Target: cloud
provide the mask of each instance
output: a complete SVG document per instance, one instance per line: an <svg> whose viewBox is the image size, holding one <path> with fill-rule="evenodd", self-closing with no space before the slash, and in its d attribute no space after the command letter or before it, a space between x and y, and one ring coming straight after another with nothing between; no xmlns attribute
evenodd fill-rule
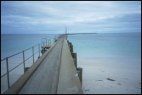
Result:
<svg viewBox="0 0 142 95"><path fill-rule="evenodd" d="M25 27L29 26L29 28L30 30L30 27L33 28L41 27L41 30L43 26L50 26L51 28L55 27L59 28L60 27L64 27L65 25L70 27L79 25L83 27L89 23L101 23L102 21L106 21L106 19L110 19L112 18L119 19L119 16L122 16L128 14L141 14L140 7L141 6L140 2L136 1L111 1L65 1L19 1L2 1L2 25L4 25L8 27L10 26L14 31L14 27ZM111 24L113 23L108 22L107 23ZM123 19L124 21L126 20L124 19ZM135 18L137 17L132 17ZM42 29L45 30L47 29ZM40 28L39 29L40 32Z"/></svg>

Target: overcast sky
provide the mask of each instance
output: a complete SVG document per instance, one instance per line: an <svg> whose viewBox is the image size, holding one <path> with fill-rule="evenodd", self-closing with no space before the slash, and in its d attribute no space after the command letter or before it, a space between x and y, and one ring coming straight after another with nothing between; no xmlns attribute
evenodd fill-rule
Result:
<svg viewBox="0 0 142 95"><path fill-rule="evenodd" d="M64 29L66 25L69 33L98 33L102 33L113 32L111 33L120 32L141 32L141 2L139 1L2 1L1 8L1 25L2 31L0 32L7 34L26 34L24 33L33 34L40 34L44 33L48 34L55 33L64 33Z"/></svg>

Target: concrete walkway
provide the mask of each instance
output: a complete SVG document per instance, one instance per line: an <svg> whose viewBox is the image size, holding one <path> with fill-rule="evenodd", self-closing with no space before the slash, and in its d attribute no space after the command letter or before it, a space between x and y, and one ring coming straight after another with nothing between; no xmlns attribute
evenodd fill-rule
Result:
<svg viewBox="0 0 142 95"><path fill-rule="evenodd" d="M19 80L9 89L4 93L6 94L46 94L65 94L63 93L70 94L80 94L82 93L81 84L79 79L77 73L69 48L67 41L65 36L60 37L57 42L49 51L45 52L43 56L38 60L37 61L25 74L21 76Z"/></svg>
<svg viewBox="0 0 142 95"><path fill-rule="evenodd" d="M46 58L42 63L37 69L31 77L24 86L19 93L22 94L33 94L31 93L38 94L48 94L46 93L51 94L49 93L53 94L56 93L57 89L59 73L57 72L59 72L60 60L60 56L63 43L63 38L62 38L57 41L59 41L55 47L52 51Z"/></svg>
<svg viewBox="0 0 142 95"><path fill-rule="evenodd" d="M60 94L81 94L83 93L80 81L76 70L72 56L70 52L69 47L66 39L65 41L64 39L63 48L61 61L61 65L59 78L58 91L57 93Z"/></svg>

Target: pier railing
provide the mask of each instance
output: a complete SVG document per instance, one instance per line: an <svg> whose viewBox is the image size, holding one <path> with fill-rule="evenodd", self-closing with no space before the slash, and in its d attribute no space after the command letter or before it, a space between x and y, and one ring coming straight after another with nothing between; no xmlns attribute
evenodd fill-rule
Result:
<svg viewBox="0 0 142 95"><path fill-rule="evenodd" d="M1 62L1 84L2 82L1 87L1 93L2 93L9 88L10 88L15 81L19 79L18 78L23 74L24 74L24 71L25 73L27 69L34 64L37 60L38 59L40 58L42 54L41 51L41 47L45 46L46 45L51 46L51 40L49 39L47 40L46 38L42 38L45 40L41 42L43 43L37 44L35 45L22 51L7 57L2 59ZM16 70L16 69L18 70L18 71L14 72L16 73L19 73L20 76L17 78L18 74L17 76L12 74L12 71L13 73L15 69ZM11 77L15 79L13 79L11 81ZM18 68L19 66L19 70L17 68ZM3 81L2 79L3 77Z"/></svg>

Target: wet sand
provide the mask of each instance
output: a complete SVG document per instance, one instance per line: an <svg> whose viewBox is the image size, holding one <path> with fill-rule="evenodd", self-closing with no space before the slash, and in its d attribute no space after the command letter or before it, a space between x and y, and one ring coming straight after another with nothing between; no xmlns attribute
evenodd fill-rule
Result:
<svg viewBox="0 0 142 95"><path fill-rule="evenodd" d="M101 60L96 58L94 61L94 59L84 60L83 59L81 60L78 59L78 66L83 67L83 90L85 94L140 94L141 92L141 64L139 63L135 63L131 62L127 63L128 61L121 60L117 61L113 59L111 60L105 58L101 58Z"/></svg>

